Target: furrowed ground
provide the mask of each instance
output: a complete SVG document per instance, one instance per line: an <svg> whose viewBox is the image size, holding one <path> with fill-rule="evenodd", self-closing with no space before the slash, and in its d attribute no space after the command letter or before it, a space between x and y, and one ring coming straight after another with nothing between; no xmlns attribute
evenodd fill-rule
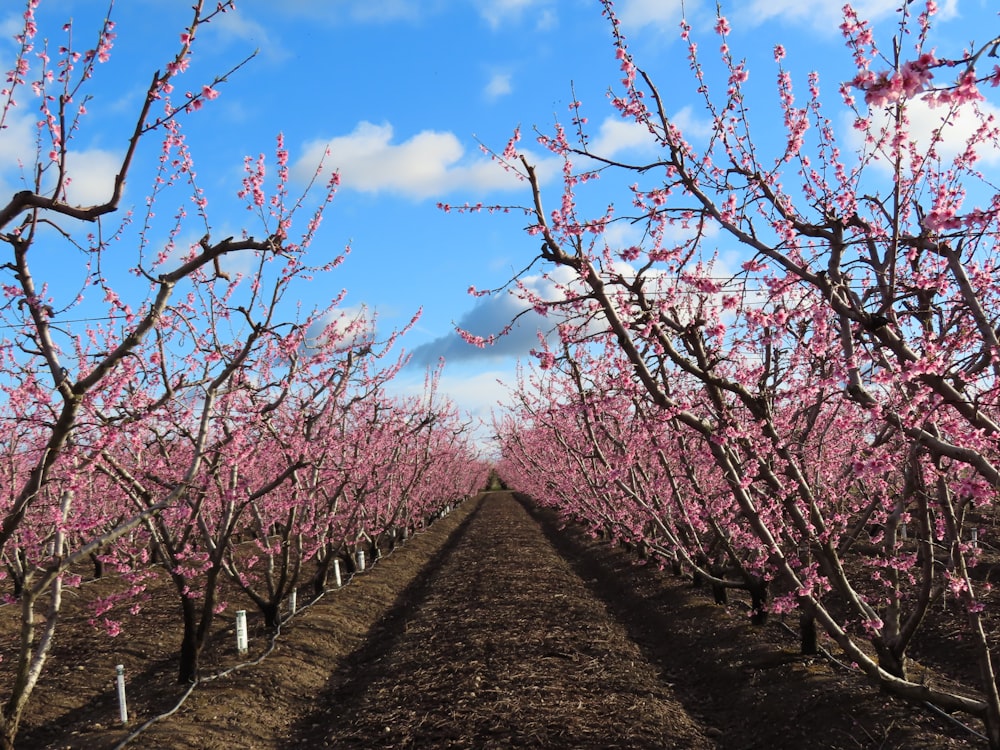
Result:
<svg viewBox="0 0 1000 750"><path fill-rule="evenodd" d="M978 748L977 738L945 720L869 689L858 675L823 659L797 656L795 639L778 621L754 629L738 602L724 609L685 579L641 564L624 550L590 539L508 492L493 492L469 501L350 583L300 612L284 626L275 650L259 664L200 684L176 713L156 723L127 746L153 748L573 748ZM174 684L174 603L163 589L115 640L89 626L82 600L75 602L18 743L25 748L112 748L143 722L172 708L183 690ZM202 672L210 674L237 664L230 613L223 614ZM118 725L113 666L119 662L126 665L131 718L128 729ZM267 646L267 638L250 614L251 658ZM12 638L14 607L3 611L3 638Z"/></svg>

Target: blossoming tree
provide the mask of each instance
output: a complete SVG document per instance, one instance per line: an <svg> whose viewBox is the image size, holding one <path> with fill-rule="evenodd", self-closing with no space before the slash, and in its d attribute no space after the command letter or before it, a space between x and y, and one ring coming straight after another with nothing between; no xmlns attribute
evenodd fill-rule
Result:
<svg viewBox="0 0 1000 750"><path fill-rule="evenodd" d="M248 310L271 289L276 295L309 272L302 257L319 223L320 213L309 216L296 243L291 234L296 205L285 205L286 194L267 201L260 169L250 168L242 192L259 211L263 235L220 239L211 234L207 206L182 129L183 118L216 96L224 75L180 97L174 93L175 80L187 69L199 30L233 4L195 2L174 54L150 80L126 139L120 165L102 200L81 204L74 186L73 142L85 131L88 82L111 53L116 33L110 18L98 29L91 48L78 49L72 23L63 27L64 42L54 50L39 32L34 16L40 0L26 1L17 57L0 94L0 127L10 127L21 105L38 108L36 153L24 155L24 187L0 206L0 240L7 249L0 314L6 334L0 345L4 365L2 414L7 487L0 511L0 554L16 577L21 611L21 635L13 681L0 714L0 746L11 747L25 706L44 665L57 626L63 585L70 581L69 570L183 500L191 487L181 481L145 506L125 513L84 496L95 487L94 467L108 455L118 438L166 418L179 404L202 409L243 366L244 351L279 329L277 320L238 316L240 294ZM135 176L140 144L159 138L160 152L144 209L120 215L126 180ZM282 270L268 278L245 279L226 272L229 257L245 254ZM45 274L56 262L69 272L64 253L77 254L81 261L75 289ZM193 440L186 468L193 477L202 462L208 435ZM179 192L183 199L170 221L157 217L155 207ZM134 241L135 252L126 264L120 250L126 240ZM224 320L232 323L233 339L223 339ZM203 236L191 244L182 238L191 230ZM45 619L39 623L35 609L45 605ZM130 267L132 280L120 272Z"/></svg>
<svg viewBox="0 0 1000 750"><path fill-rule="evenodd" d="M714 83L686 22L681 26L694 86L712 120L709 136L691 141L671 116L668 98L633 58L611 2L603 2L623 78L610 100L621 116L647 130L659 153L648 162L625 163L592 150L583 103L571 104L571 123L537 139L563 162L563 189L554 209L544 207L545 190L532 162L519 151L519 132L497 159L529 186L528 232L542 243L538 258L564 274L559 299L542 299L518 287L536 309L559 317L559 342L536 353L545 372L578 386L566 389L569 433L530 414L530 438L511 420L505 440L521 466L541 475L530 486L553 488L545 467L554 439L589 476L637 508L675 551L695 563L707 543L726 565L704 571L720 585L766 583L773 595L767 609L799 608L805 629L815 621L868 676L890 692L982 718L992 747L1000 747L1000 695L982 616L989 587L973 580L977 549L969 540L976 515L997 502L997 244L999 196L979 164L982 149L1000 147L997 124L983 107L981 86L1000 83L1000 68L982 69L998 40L945 60L930 47L936 5L903 3L894 43L880 48L873 29L847 6L841 28L857 73L839 86L839 104L822 99L818 74L809 75L803 96L783 64L785 49L774 49L777 101L785 130L774 150L757 138L746 102L751 72L728 46L729 24L720 14L715 25L724 77ZM928 685L909 673L907 651L930 601L947 593L962 603L958 621L975 650L976 696ZM617 348L621 365L592 376L596 388L628 395L647 430L625 438L620 397L599 397L594 387L579 388L581 370L606 368L609 359L586 355L594 345ZM629 207L588 215L586 191L622 176ZM640 225L642 241L623 247L610 243L606 230L617 220ZM742 270L720 274L715 250L727 242L744 250ZM940 120L927 138L911 132L912 112L930 107ZM861 144L846 151L834 111L850 113ZM978 124L957 150L944 147L958 118ZM641 495L625 472L655 478L649 495ZM657 541L642 524L623 519L630 533ZM858 543L861 528L878 528L870 547ZM846 551L866 557L865 565L849 566ZM599 459L610 447L621 454L615 462Z"/></svg>

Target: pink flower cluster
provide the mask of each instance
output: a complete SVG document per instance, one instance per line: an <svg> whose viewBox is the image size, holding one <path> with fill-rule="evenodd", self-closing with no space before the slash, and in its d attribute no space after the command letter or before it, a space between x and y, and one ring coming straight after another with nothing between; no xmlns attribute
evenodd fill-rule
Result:
<svg viewBox="0 0 1000 750"><path fill-rule="evenodd" d="M869 70L860 73L852 81L853 86L865 92L865 102L871 107L883 106L911 98L925 90L933 77L932 69L940 64L933 53L924 53L916 60L906 62L897 71L888 71L876 74Z"/></svg>

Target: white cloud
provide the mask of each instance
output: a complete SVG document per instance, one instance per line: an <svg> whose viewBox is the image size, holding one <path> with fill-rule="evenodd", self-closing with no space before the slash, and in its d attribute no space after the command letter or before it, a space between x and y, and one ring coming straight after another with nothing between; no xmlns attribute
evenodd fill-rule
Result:
<svg viewBox="0 0 1000 750"><path fill-rule="evenodd" d="M516 370L512 367L508 369L482 369L476 364L446 365L439 379L439 394L445 395L468 420L467 427L474 443L487 453L493 453L496 449L493 443L492 415L495 408L510 401L510 386L515 383L517 376ZM411 368L402 370L388 385L388 391L405 398L425 395L425 371Z"/></svg>
<svg viewBox="0 0 1000 750"><path fill-rule="evenodd" d="M971 106L965 105L959 109L944 128L942 142L937 148L943 158L950 159L958 155L975 134L981 122ZM911 134L920 143L929 143L933 134L942 124L942 117L948 113L945 107L931 108L921 99L912 102L908 108L911 120ZM979 143L976 148L978 156L988 164L995 165L1000 162L1000 153L995 144ZM981 102L979 106L985 116L990 116L996 120L1000 120L1000 108L986 102Z"/></svg>
<svg viewBox="0 0 1000 750"><path fill-rule="evenodd" d="M646 126L636 121L610 115L602 121L595 135L592 135L587 149L594 155L611 159L624 152L652 154L660 148L659 142ZM688 141L709 136L712 131L711 121L707 118L699 118L694 114L692 106L688 105L679 110L670 120L677 127Z"/></svg>
<svg viewBox="0 0 1000 750"><path fill-rule="evenodd" d="M512 381L512 372L500 369L495 369L466 373L467 367L450 367L446 366L439 382L439 390L450 398L460 410L474 418L489 419L491 411L500 402L507 400L510 391L497 380ZM400 376L400 383L393 383L406 395L418 395L423 393L425 382L422 375Z"/></svg>
<svg viewBox="0 0 1000 750"><path fill-rule="evenodd" d="M322 160L325 170L339 170L343 188L369 193L394 193L417 199L440 198L453 191L524 190L523 183L487 158L465 159L465 150L458 138L450 132L424 130L401 142L393 142L394 132L392 126L386 123L379 125L363 121L349 134L335 137L329 141L313 141L305 144L302 154L292 167L296 179L309 180ZM555 173L551 158L539 160L539 174L546 177Z"/></svg>
<svg viewBox="0 0 1000 750"><path fill-rule="evenodd" d="M627 30L644 26L653 26L663 29L675 30L682 16L683 0L625 0L621 5L618 14L619 19ZM685 5L688 15L700 5L696 0Z"/></svg>
<svg viewBox="0 0 1000 750"><path fill-rule="evenodd" d="M686 139L690 140L694 137L699 137L706 138L712 133L713 127L712 120L708 117L700 117L696 115L691 105L686 105L675 114L672 119L672 123L681 131Z"/></svg>
<svg viewBox="0 0 1000 750"><path fill-rule="evenodd" d="M122 158L120 154L101 149L91 149L80 151L70 151L67 155L67 174L71 180L67 190L67 202L74 205L90 205L105 202L111 198L115 179L121 168Z"/></svg>
<svg viewBox="0 0 1000 750"><path fill-rule="evenodd" d="M327 166L340 172L342 185L346 188L373 193L384 191L401 193L419 198L437 194L447 179L450 171L461 158L464 150L457 137L450 133L424 130L402 143L393 143L393 127L387 124L378 125L362 121L350 134L333 138L328 143L318 142L308 143L295 171L319 162L325 150L330 150L325 161Z"/></svg>
<svg viewBox="0 0 1000 750"><path fill-rule="evenodd" d="M67 202L72 205L91 205L104 202L111 198L115 178L121 167L121 154L103 149L94 148L68 151L66 166L70 181L67 191ZM4 192L28 188L33 189L32 185L21 182L22 174L29 181L33 180L34 166L37 157L36 130L35 117L19 112L15 115L8 114L4 129L0 130L0 162L5 168L0 175L0 185ZM48 165L42 192L50 192L54 184L55 165Z"/></svg>
<svg viewBox="0 0 1000 750"><path fill-rule="evenodd" d="M607 226L603 234L603 241L614 251L641 244L643 240L644 228L639 224L628 220L623 221L614 221Z"/></svg>
<svg viewBox="0 0 1000 750"><path fill-rule="evenodd" d="M485 88L485 94L488 99L493 100L512 93L511 76L509 73L494 73L491 77Z"/></svg>
<svg viewBox="0 0 1000 750"><path fill-rule="evenodd" d="M931 107L922 99L914 99L908 103L907 110L911 125L909 132L910 140L916 142L919 154L925 152L937 130L942 127L942 118L948 116L948 124L944 126L940 142L936 144L936 151L943 161L948 162L965 150L968 143L974 136L981 121L971 105L965 105L953 112L949 106ZM978 143L975 150L982 161L989 165L1000 164L1000 149L988 143ZM846 115L844 126L849 135L852 150L857 152L864 148L863 135L852 127L853 115ZM888 113L883 109L872 112L872 132L879 132L888 125ZM980 102L979 106L985 116L991 116L1000 122L1000 108L986 102ZM891 168L891 164L885 158L875 163L887 170Z"/></svg>
<svg viewBox="0 0 1000 750"><path fill-rule="evenodd" d="M842 21L842 3L811 3L798 0L754 0L740 9L733 17L734 24L759 25L774 19L795 23L799 23L804 20L811 20L814 24L835 27ZM853 5L861 18L871 19L873 7L880 4L880 0L869 1L863 0ZM898 6L898 0L881 1L882 5L892 4Z"/></svg>
<svg viewBox="0 0 1000 750"><path fill-rule="evenodd" d="M37 117L32 116L25 112L19 111L8 111L4 126L0 131L0 164L7 165L21 165L28 166L33 163L36 150L35 139Z"/></svg>
<svg viewBox="0 0 1000 750"><path fill-rule="evenodd" d="M646 126L633 120L627 120L617 117L608 117L601 123L598 133L590 142L589 149L591 153L607 158L612 158L621 152L637 150L647 152L654 151L657 147L656 139Z"/></svg>
<svg viewBox="0 0 1000 750"><path fill-rule="evenodd" d="M944 136L938 150L944 158L951 159L958 155L975 135L981 121L976 115L971 106L963 106L944 128ZM925 104L921 99L910 105L911 134L916 138L918 143L929 143L934 132L941 127L941 118L945 113L943 108L933 109ZM995 144L978 143L975 151L987 164L994 165L1000 162L1000 153ZM979 106L985 115L1000 122L1000 108L982 101Z"/></svg>
<svg viewBox="0 0 1000 750"><path fill-rule="evenodd" d="M338 348L348 348L357 346L366 341L370 341L375 334L376 322L375 317L366 305L351 307L339 307L328 313L314 324L307 333L307 342L310 346L326 342L326 336L333 335L338 341Z"/></svg>

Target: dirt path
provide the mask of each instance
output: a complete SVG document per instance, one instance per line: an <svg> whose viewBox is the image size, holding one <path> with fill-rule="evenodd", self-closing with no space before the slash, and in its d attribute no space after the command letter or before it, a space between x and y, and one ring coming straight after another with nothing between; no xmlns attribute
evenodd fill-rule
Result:
<svg viewBox="0 0 1000 750"><path fill-rule="evenodd" d="M346 674L338 675L317 702L335 707L315 729L299 731L285 747L432 748L707 748L715 745L704 736L630 638L545 537L541 528L509 493L497 493L482 504L456 544L410 600L382 623L381 637L372 641Z"/></svg>

